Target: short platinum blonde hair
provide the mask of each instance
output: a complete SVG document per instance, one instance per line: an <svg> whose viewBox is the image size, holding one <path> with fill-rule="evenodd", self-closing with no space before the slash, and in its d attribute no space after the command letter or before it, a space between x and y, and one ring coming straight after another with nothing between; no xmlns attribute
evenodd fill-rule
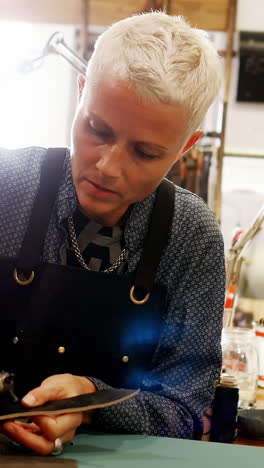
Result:
<svg viewBox="0 0 264 468"><path fill-rule="evenodd" d="M182 105L190 114L190 124L187 130L188 138L195 131L202 121L210 105L217 95L221 84L220 62L219 57L206 32L192 27L180 16L171 16L161 12L153 12L135 15L115 23L108 29L100 35L95 44L95 49L87 67L87 76L91 84L102 78L122 80L135 88L142 99L167 103L176 103Z"/></svg>

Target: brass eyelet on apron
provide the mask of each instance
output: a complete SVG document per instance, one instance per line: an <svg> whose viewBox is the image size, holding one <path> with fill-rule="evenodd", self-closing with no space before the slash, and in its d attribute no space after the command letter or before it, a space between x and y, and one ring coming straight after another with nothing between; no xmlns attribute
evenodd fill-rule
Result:
<svg viewBox="0 0 264 468"><path fill-rule="evenodd" d="M33 281L34 277L34 271L31 271L29 278L23 281L19 279L18 273L16 268L15 268L13 273L15 281L20 285L23 286L25 286L29 284Z"/></svg>
<svg viewBox="0 0 264 468"><path fill-rule="evenodd" d="M129 295L132 302L137 305L141 305L145 304L148 300L150 296L150 293L147 293L145 297L143 298L145 299L139 300L135 299L134 294L134 289L135 289L134 285L133 285L130 290L130 291Z"/></svg>

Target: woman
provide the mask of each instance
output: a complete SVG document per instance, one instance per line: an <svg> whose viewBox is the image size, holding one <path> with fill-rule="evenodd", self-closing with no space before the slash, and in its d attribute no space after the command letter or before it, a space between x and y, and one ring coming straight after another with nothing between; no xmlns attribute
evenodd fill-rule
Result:
<svg viewBox="0 0 264 468"><path fill-rule="evenodd" d="M224 266L222 237L212 214L199 197L163 180L170 168L202 135L197 129L218 90L220 83L218 58L209 41L201 31L193 29L180 18L160 13L152 13L132 17L115 24L99 37L85 76L79 78L79 102L72 128L71 149L49 150L38 148L2 152L0 167L2 193L1 206L1 239L2 303L5 358L2 367L15 372L17 392L26 406L37 406L45 402L111 387L141 388L138 396L122 404L94 412L34 417L32 425L11 421L3 424L3 431L13 439L42 454L50 453L62 443L71 440L80 424L90 424L93 430L138 433L171 437L200 438L203 430L202 416L212 400L214 382L219 376L221 361L220 341L224 290Z"/></svg>

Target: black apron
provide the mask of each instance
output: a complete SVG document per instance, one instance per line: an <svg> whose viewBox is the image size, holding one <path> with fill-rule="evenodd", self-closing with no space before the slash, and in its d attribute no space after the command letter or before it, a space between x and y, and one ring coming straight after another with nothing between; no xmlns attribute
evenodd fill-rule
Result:
<svg viewBox="0 0 264 468"><path fill-rule="evenodd" d="M174 185L167 181L162 182L158 190L141 259L136 272L119 275L115 273L107 273L87 271L81 268L40 262L45 237L62 175L62 169L65 156L65 149L49 149L42 167L39 191L35 199L27 232L23 241L18 258L0 258L1 286L0 360L2 369L15 373L15 392L21 397L28 391L37 386L49 375L68 372L72 374L98 378L111 386L123 388L140 388L143 377L151 368L153 354L157 346L163 325L162 318L166 305L166 290L153 282L162 252L167 243L169 229L174 203ZM143 304L135 304L132 299L143 300L150 291L149 299ZM29 284L19 284L15 279L16 272L18 280L29 279ZM135 288L131 300L131 289L134 285Z"/></svg>

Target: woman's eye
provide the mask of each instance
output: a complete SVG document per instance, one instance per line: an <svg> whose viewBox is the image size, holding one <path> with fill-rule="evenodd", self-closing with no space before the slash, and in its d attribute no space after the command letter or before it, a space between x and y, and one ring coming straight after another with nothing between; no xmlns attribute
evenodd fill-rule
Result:
<svg viewBox="0 0 264 468"><path fill-rule="evenodd" d="M139 149L136 149L137 154L142 158L145 159L154 159L156 156L157 158L157 156L143 151Z"/></svg>
<svg viewBox="0 0 264 468"><path fill-rule="evenodd" d="M91 128L92 133L98 136L106 136L106 133L101 130L95 128L90 125L90 130Z"/></svg>
<svg viewBox="0 0 264 468"><path fill-rule="evenodd" d="M102 129L97 128L91 123L93 122L89 122L89 128L90 132L96 136L102 137L106 137L109 136L108 132Z"/></svg>

